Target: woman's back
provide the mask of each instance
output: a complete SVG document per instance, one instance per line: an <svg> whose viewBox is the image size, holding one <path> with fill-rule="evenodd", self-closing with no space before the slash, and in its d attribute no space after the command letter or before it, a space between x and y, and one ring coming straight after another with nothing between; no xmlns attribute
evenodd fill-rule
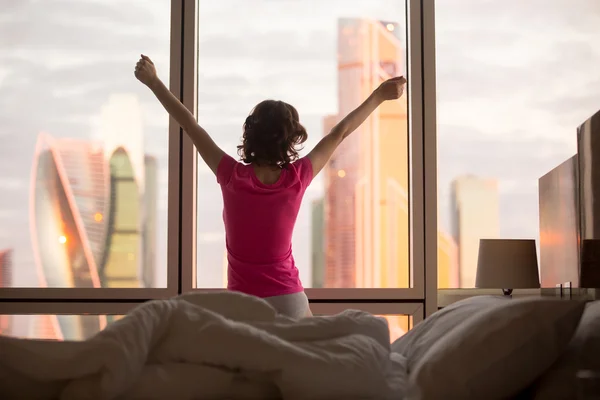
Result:
<svg viewBox="0 0 600 400"><path fill-rule="evenodd" d="M307 297L298 295L303 290L292 255L291 240L294 226L303 196L310 181L323 168L342 141L360 126L383 101L398 99L403 94L406 81L403 77L396 77L385 81L359 106L335 125L305 158L298 159L299 148L307 139L307 132L300 122L297 110L289 104L281 101L265 100L255 106L243 125L242 143L238 147L238 153L245 164L238 163L224 152L197 122L193 114L175 97L158 77L153 62L146 56L142 55L135 68L135 76L152 90L168 112L182 127L192 140L202 158L215 174L222 188L224 203L223 215L225 224L229 266L228 271L228 288L261 297L269 297L272 305L280 312L289 315L310 315ZM259 171L268 168L272 170L280 169L282 175L272 184L262 183L255 174L254 166L260 166Z"/></svg>
<svg viewBox="0 0 600 400"><path fill-rule="evenodd" d="M229 265L228 288L263 297L275 296L298 292L302 288L292 254L291 242L294 227L303 196L313 177L313 172L309 158L302 158L282 169L279 177L274 184L263 184L258 178L252 165L245 165L236 161L232 157L224 155L218 167L217 180L222 189L224 205L223 216L225 227Z"/></svg>

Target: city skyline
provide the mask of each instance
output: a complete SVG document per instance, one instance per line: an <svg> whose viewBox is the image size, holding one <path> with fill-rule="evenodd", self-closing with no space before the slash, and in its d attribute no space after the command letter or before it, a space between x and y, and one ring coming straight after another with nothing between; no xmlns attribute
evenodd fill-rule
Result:
<svg viewBox="0 0 600 400"><path fill-rule="evenodd" d="M394 287L409 287L408 160L408 140L407 96L403 95L399 100L383 104L341 144L323 170L325 182L324 196L325 254L325 272L324 287L364 287L371 288ZM357 107L385 80L405 73L405 45L401 42L400 25L394 22L363 19L338 19L338 113L324 118L324 135L328 134L333 125Z"/></svg>
<svg viewBox="0 0 600 400"><path fill-rule="evenodd" d="M311 241L312 287L335 288L409 288L410 284L409 169L407 98L405 94L397 101L384 103L340 145L324 169L325 188L323 197L311 202ZM405 73L403 44L398 23L365 19L339 19L338 24L338 114L323 117L323 134L327 135L341 118L351 112L385 80ZM440 231L438 249L438 287L450 287L458 282L458 250L453 238ZM386 316L394 340L410 328L410 318L397 316Z"/></svg>
<svg viewBox="0 0 600 400"><path fill-rule="evenodd" d="M575 153L574 129L600 107L600 85L595 67L600 61L596 48L598 3L584 0L575 7L565 0L539 7L541 1L519 2L460 0L453 2L436 2L436 64L439 230L451 231L451 180L471 172L498 180L500 237L536 238L538 234L537 178ZM38 132L73 138L87 138L100 119L99 110L113 93L136 93L140 98L143 121L144 150L158 159L158 189L155 287L166 287L166 239L168 167L168 117L150 93L133 80L130 69L141 51L152 56L165 83L169 78L170 2L152 0L124 5L117 1L91 2L66 0L57 6L51 2L16 2L5 10L5 20L0 24L6 36L19 39L0 43L0 88L0 185L7 194L0 199L0 248L13 248L13 286L35 286L36 276L27 221L30 169ZM337 112L337 73L335 21L341 16L405 21L404 4L395 0L303 2L225 1L200 3L198 108L201 122L224 149L234 155L242 120L254 104L266 97L281 98L295 105L310 135L304 155L322 134L322 118ZM200 162L198 172L198 278L202 287L222 286L222 249L224 241L217 189L209 170ZM310 282L311 203L325 194L319 188L323 180L320 176L310 188L299 216L294 246L303 281Z"/></svg>
<svg viewBox="0 0 600 400"><path fill-rule="evenodd" d="M376 287L385 288L408 287L410 274L409 251L408 124L406 95L400 101L387 104L377 111L340 146L324 170L325 182L325 197L312 201L311 212L312 218L311 241L312 287ZM384 80L403 73L403 46L397 33L401 30L399 24L387 21L343 19L338 21L338 70L340 110L337 115L326 116L323 120L323 134L327 134L340 119L340 115L347 115ZM459 284L458 247L453 237L440 230L438 234L438 286L445 288L455 287ZM380 54L372 51L379 48Z"/></svg>
<svg viewBox="0 0 600 400"><path fill-rule="evenodd" d="M135 177L127 177L138 181L141 194L143 196L145 188L144 184L145 168L139 168L140 164L149 162L141 151L143 138L141 125L135 121L141 119L141 110L134 96L130 95L112 94L107 103L102 106L99 120L100 134L105 136L103 143L105 148L104 155L110 154L110 149L127 147L133 163L138 168L132 168ZM406 248L405 253L404 271L400 272L400 268L396 268L399 263L387 261L385 271L374 271L368 272L363 266L362 275L359 279L357 270L354 271L354 282L348 285L341 284L337 287L351 287L356 286L357 278L360 283L377 287L398 287L397 283L386 281L392 276L406 276L400 280L406 280L408 276L408 208L407 171L398 173L403 176L404 183L400 185L395 178L383 178L382 183L386 186L385 193L390 196L390 188L399 188L395 192L400 193L399 202L394 208L401 208L406 226L402 229L406 232L404 236L405 246L389 246L384 258L391 259L394 252L401 248ZM397 42L392 44L391 49L395 48L396 60L385 60L380 57L372 61L380 65L378 74L382 74L375 83L361 92L357 98L364 97L385 79L402 73L402 59L405 53L401 45L401 30L399 24L386 21L364 20L364 22L376 27L386 35L392 34ZM398 230L390 228L389 219L384 215L382 218L385 228L381 225L376 229L379 233L371 231L371 235L376 235L367 240L375 244L375 236L384 236ZM363 222L373 218L373 215L378 214L373 208L363 204ZM381 194L371 188L370 195L364 199L376 204ZM148 267L149 262L144 262L145 280L145 285L156 282L150 278L148 272L152 269ZM362 263L367 265L377 261L381 254L377 255L367 248L362 255L369 254L375 259ZM324 123L330 127L340 118L335 115L325 117ZM407 155L404 160L396 158L397 169L408 168ZM407 120L406 111L406 99L403 101L403 112L404 130L406 131ZM340 173L349 174L350 166L346 170L337 170L330 173L339 178ZM373 161L379 159L376 155L371 157L371 161L363 162L363 167L370 168ZM342 33L351 27L340 28ZM134 287L135 285L127 284L122 287ZM144 254L143 260L149 260L148 256ZM354 249L353 253L360 253L359 249ZM337 270L329 264L329 270ZM349 42L345 45L352 47L353 43ZM384 144L381 149L390 148ZM390 197L390 204L395 204ZM112 103L118 103L118 108ZM337 268L338 272L344 268ZM344 21L352 21L350 18ZM361 21L359 18L353 21ZM339 69L345 69L342 65ZM364 137L370 137L367 133ZM108 136L106 132L112 133ZM372 176L373 172L368 173Z"/></svg>
<svg viewBox="0 0 600 400"><path fill-rule="evenodd" d="M239 21L233 29L224 30L219 18L224 10L219 6L200 2L198 34L199 42L198 66L198 113L201 124L224 151L237 159L236 148L242 133L242 122L254 106L266 98L279 99L294 105L299 110L300 120L307 130L309 138L299 156L305 156L323 136L323 117L338 114L338 61L337 42L338 20L345 18L398 21L401 27L398 32L404 42L406 12L402 2L380 1L349 3L336 0L312 4L322 12L315 14L297 2L269 2L267 9L272 17L259 29L256 21L265 21L265 15L249 4L263 4L262 1L235 4L256 19ZM221 262L223 256L216 249L225 249L225 234L222 221L222 206L221 193L212 173L201 160L198 164L197 211L197 288L222 288ZM323 170L307 189L297 220L292 245L302 284L307 288L312 287L311 220L311 205L313 200L323 197L325 174ZM236 96L227 96L233 90ZM305 29L294 28L305 25Z"/></svg>
<svg viewBox="0 0 600 400"><path fill-rule="evenodd" d="M136 173L129 149L137 147L135 142L124 143L116 140L106 142L65 138L56 139L42 132L37 143L31 178L32 182L30 223L34 256L36 261L39 287L105 288L130 288L143 287L154 280L156 261L155 256L149 259L147 253L152 254L156 232L154 223L156 211L154 207L156 199L152 198L152 192L156 193L155 175L155 160L150 156L144 157L143 171ZM52 323L56 336L68 339L80 339L89 336L106 325L108 318L104 316L80 318L76 316L56 316L57 323ZM116 101L112 106L118 107L120 101ZM144 193L147 185L150 192Z"/></svg>
<svg viewBox="0 0 600 400"><path fill-rule="evenodd" d="M13 267L12 262L12 249L0 249L0 287L10 287L12 279L12 271ZM11 332L12 328L11 324L12 320L11 316L7 315L0 315L0 334L7 334Z"/></svg>
<svg viewBox="0 0 600 400"><path fill-rule="evenodd" d="M142 136L143 153L152 155L157 160L156 243L154 252L155 282L158 287L166 286L166 216L167 202L168 116L152 97L141 89L130 68L141 51L151 53L165 80L169 75L170 2L152 1L124 6L109 0L101 3L68 0L60 3L51 1L39 3L21 2L4 10L6 18L0 25L0 29L22 33L19 40L1 43L0 83L3 94L0 98L0 186L8 193L0 201L0 247L14 248L12 287L40 287L29 226L30 183L36 145L40 132L46 132L56 139L89 140L113 147L106 138L106 130L113 130L115 138L111 143L127 141ZM106 109L116 96L124 96L138 102L137 107L132 101L121 103L111 115ZM26 326L20 326L16 331L27 332ZM21 325L25 318L16 318ZM82 22L95 18L93 23ZM119 118L112 122L108 118Z"/></svg>
<svg viewBox="0 0 600 400"><path fill-rule="evenodd" d="M29 287L84 288L121 288L154 287L157 267L157 226L158 158L143 152L140 102L134 94L112 94L101 108L98 129L86 138L55 137L45 132L39 133L35 147L30 179L29 223L33 256L36 267L27 272L35 274L35 280L28 280ZM92 335L115 318L105 316L30 316L28 327L9 324L24 333L33 328L44 333L45 338L81 339ZM0 268L3 278L14 273L6 255ZM8 321L25 321L14 316L2 316L2 325L8 325ZM12 286L12 279L0 279L1 286Z"/></svg>
<svg viewBox="0 0 600 400"><path fill-rule="evenodd" d="M494 239L499 238L500 232L499 205L498 185L496 179L484 178L473 175L464 175L454 179L452 186L452 235L458 247L459 283L459 288L474 288L476 279L479 245L480 239Z"/></svg>

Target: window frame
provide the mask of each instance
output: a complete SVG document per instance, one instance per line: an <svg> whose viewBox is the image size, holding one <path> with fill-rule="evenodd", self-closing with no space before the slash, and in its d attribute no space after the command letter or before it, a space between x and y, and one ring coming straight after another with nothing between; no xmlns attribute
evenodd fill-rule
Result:
<svg viewBox="0 0 600 400"><path fill-rule="evenodd" d="M167 288L54 288L12 287L0 288L0 304L8 302L40 300L65 301L131 300L162 299L174 296L181 292L181 288L179 268L181 255L180 246L182 239L180 227L180 221L186 219L181 217L181 202L183 198L181 187L182 178L181 157L182 138L186 139L180 126L173 119L169 117L168 128L168 195L167 250ZM182 33L185 21L185 8L189 1L185 0L171 0L170 33L170 71L169 86L171 91L180 99L190 95L185 89L183 78L185 74L184 50Z"/></svg>
<svg viewBox="0 0 600 400"><path fill-rule="evenodd" d="M422 13L422 30L421 34L422 46L422 63L423 106L422 110L423 128L423 157L422 161L424 197L422 203L425 220L424 225L424 256L425 278L425 315L429 316L438 310L437 304L438 298L438 208L437 173L437 119L436 72L435 31L435 0L420 0Z"/></svg>
<svg viewBox="0 0 600 400"><path fill-rule="evenodd" d="M437 198L435 86L435 39L434 0L397 0L406 2L408 86L409 98L409 130L411 137L409 156L410 201L409 205L411 288L356 289L305 289L311 304L316 309L341 309L346 306L377 313L387 313L379 310L398 309L392 313L412 315L414 324L437 310ZM189 291L208 292L224 289L196 289L196 265L197 153L192 142L173 119L169 117L167 260L167 288L84 289L80 288L26 288L18 287L0 288L0 304L5 314L99 313L110 314L121 314L148 300L169 298ZM170 89L197 118L198 90L198 0L171 0L170 55Z"/></svg>
<svg viewBox="0 0 600 400"><path fill-rule="evenodd" d="M432 70L435 78L435 68L423 69L425 44L423 34L425 26L434 26L425 19L433 17L428 13L433 6L433 0L397 0L406 2L408 86L409 99L408 103L410 141L409 146L409 170L410 192L409 211L411 282L411 288L346 288L342 289L330 288L307 288L306 293L310 300L346 300L350 301L371 300L396 300L426 304L427 311L437 309L437 250L434 251L434 258L426 257L426 249L432 248L437 249L437 219L429 217L437 214L437 198L431 198L427 190L432 184L427 185L426 177L430 179L433 171L433 187L436 183L435 158L432 169L427 163L431 154L427 150L431 143L427 136L435 133L435 120L433 125L434 131L424 135L424 129L433 127L424 121L425 91L430 85L426 87L423 83L424 77L431 78L427 72ZM191 291L211 291L216 289L196 288L196 234L197 208L196 199L197 183L196 174L189 173L183 176L183 186L193 193L186 192L182 202L183 214L192 216L186 221L182 246L183 259L187 260L182 269L182 280L184 292ZM185 77L185 81L196 89L195 97L184 99L184 103L197 115L197 71L201 67L198 61L198 31L196 22L196 28L184 34L194 34L183 41L188 44L195 42L193 49L186 47L187 51L194 52L194 58L184 57L185 62L191 64L184 71L193 71L193 75ZM184 171L196 171L197 166L196 152L191 141L184 139ZM193 10L189 9L188 16L193 16L197 22L199 2L204 0L188 0ZM426 240L432 238L435 243L426 245ZM429 32L428 39L434 32ZM429 231L433 227L433 234ZM434 210L431 214L432 205Z"/></svg>

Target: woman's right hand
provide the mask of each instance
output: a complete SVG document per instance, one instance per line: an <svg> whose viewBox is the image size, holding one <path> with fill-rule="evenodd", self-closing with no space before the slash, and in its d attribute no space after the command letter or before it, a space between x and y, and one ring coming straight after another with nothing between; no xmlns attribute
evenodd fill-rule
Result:
<svg viewBox="0 0 600 400"><path fill-rule="evenodd" d="M375 94L378 96L381 101L395 100L401 97L404 92L404 86L407 81L403 76L400 76L389 79L385 81L375 90Z"/></svg>
<svg viewBox="0 0 600 400"><path fill-rule="evenodd" d="M150 88L157 79L157 75L155 67L151 59L145 55L141 55L141 59L137 62L134 74L137 79L144 84Z"/></svg>

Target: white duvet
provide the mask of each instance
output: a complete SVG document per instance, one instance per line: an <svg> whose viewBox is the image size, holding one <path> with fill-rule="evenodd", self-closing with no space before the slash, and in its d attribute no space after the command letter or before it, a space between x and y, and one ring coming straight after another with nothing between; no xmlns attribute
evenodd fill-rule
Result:
<svg viewBox="0 0 600 400"><path fill-rule="evenodd" d="M388 326L385 320L360 311L347 311L334 316L309 318L296 321L280 316L263 300L231 292L185 295L176 298L145 303L89 340L82 342L53 342L0 337L0 399L50 399L73 400L98 399L299 399L399 399L403 397L406 378L404 358L391 352Z"/></svg>

